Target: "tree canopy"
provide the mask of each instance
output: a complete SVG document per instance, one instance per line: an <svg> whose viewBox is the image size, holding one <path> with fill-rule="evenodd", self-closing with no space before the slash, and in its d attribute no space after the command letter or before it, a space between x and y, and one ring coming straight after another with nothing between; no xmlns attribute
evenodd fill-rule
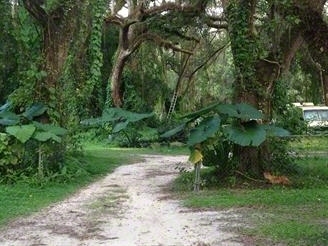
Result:
<svg viewBox="0 0 328 246"><path fill-rule="evenodd" d="M215 102L242 104L246 103L263 112L263 123L269 123L276 115L281 115L289 102L297 100L328 104L328 74L325 68L328 67L328 43L327 4L325 0L287 0L283 1L269 0L171 0L135 0L97 1L93 0L73 1L51 0L24 0L20 1L4 1L0 3L1 16L0 57L0 103L10 102L12 111L19 114L35 103L42 103L48 107L42 116L42 121L64 127L72 131L80 128L80 120L100 116L104 109L114 106L141 113L154 111L157 122L148 124L158 126L173 116L192 112ZM263 172L263 162L271 162L266 143L259 148L240 146L233 149L243 170L251 169L256 173Z"/></svg>

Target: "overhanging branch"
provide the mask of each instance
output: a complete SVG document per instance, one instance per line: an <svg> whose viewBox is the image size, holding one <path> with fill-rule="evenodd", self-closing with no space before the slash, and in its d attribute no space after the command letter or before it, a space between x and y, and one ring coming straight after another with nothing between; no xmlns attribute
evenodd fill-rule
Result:
<svg viewBox="0 0 328 246"><path fill-rule="evenodd" d="M170 49L174 51L180 52L192 55L193 53L192 51L184 49L175 45L171 42L167 40L156 34L152 33L144 33L136 37L136 38L133 43L132 50L133 51L134 51L140 46L142 42L147 41L151 41L162 47L163 47L166 49Z"/></svg>
<svg viewBox="0 0 328 246"><path fill-rule="evenodd" d="M42 26L46 26L49 20L48 15L45 11L41 6L38 0L23 0L23 3L25 7L28 11Z"/></svg>

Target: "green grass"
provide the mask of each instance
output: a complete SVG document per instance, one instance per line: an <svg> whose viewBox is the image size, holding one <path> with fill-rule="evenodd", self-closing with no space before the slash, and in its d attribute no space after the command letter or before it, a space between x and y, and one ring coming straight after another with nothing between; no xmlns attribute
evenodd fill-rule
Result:
<svg viewBox="0 0 328 246"><path fill-rule="evenodd" d="M205 206L211 208L228 208L232 206L237 207L253 207L264 208L282 206L297 206L300 204L315 205L323 203L327 203L328 207L328 192L324 189L298 189L276 188L272 188L268 189L255 189L251 190L241 189L221 189L217 191L207 191L201 192L197 195L191 194L185 202L186 205L192 207L198 207Z"/></svg>
<svg viewBox="0 0 328 246"><path fill-rule="evenodd" d="M90 151L100 149L104 149L123 151L123 153L138 154L153 154L174 155L189 155L189 150L187 147L183 146L165 146L158 144L154 144L147 148L126 148L112 147L105 143L101 144L97 143L96 144L92 143L88 143L83 147Z"/></svg>
<svg viewBox="0 0 328 246"><path fill-rule="evenodd" d="M277 243L284 243L288 245L328 245L328 231L327 227L328 221L328 191L326 188L306 189L296 189L276 187L268 189L254 189L250 190L240 189L221 189L214 191L203 191L197 194L188 193L184 198L184 204L189 207L196 208L227 209L234 208L242 214L248 224L252 225L252 228L245 227L239 228L241 233L258 239L258 245L265 245L268 239Z"/></svg>
<svg viewBox="0 0 328 246"><path fill-rule="evenodd" d="M194 193L186 190L191 188L193 179L191 173L184 173L174 182L174 190L178 191L186 206L197 209L213 209L217 210L234 209L244 215L242 220L252 227L242 226L236 230L240 233L246 235L254 239L254 245L263 245L318 246L328 245L328 156L321 155L317 156L315 152L327 151L328 143L328 138L321 137L305 138L302 142L292 143L293 147L304 152L308 151L313 153L296 160L296 167L297 173L288 176L292 182L292 186L288 187L262 185L258 188L252 184L236 184L233 178L225 180L225 185L222 184L222 180L216 183L211 181L211 173L214 173L209 169L203 170L202 175L205 184L215 185L204 189L198 193Z"/></svg>
<svg viewBox="0 0 328 246"><path fill-rule="evenodd" d="M48 185L44 187L34 187L24 184L18 184L9 186L5 185L0 185L0 225L4 224L15 217L25 215L37 211L41 208L48 205L53 202L60 200L72 193L79 187L79 183L73 184L54 184Z"/></svg>
<svg viewBox="0 0 328 246"><path fill-rule="evenodd" d="M291 141L290 145L292 149L296 149L295 150L300 152L304 151L308 152L317 151L324 151L328 153L328 148L327 150L328 142L328 136L326 135L317 135L313 136L309 135L304 135L304 136L297 138L294 139L294 141Z"/></svg>
<svg viewBox="0 0 328 246"><path fill-rule="evenodd" d="M150 150L134 149L110 149L103 146L95 145L87 145L85 149L85 155L84 157L85 163L83 167L87 172L77 178L73 179L69 182L64 183L54 182L47 183L41 186L31 183L18 183L14 185L0 185L0 225L4 225L9 221L19 216L27 215L40 209L52 203L63 199L89 183L112 171L119 165L137 162L142 160L138 153L155 153Z"/></svg>
<svg viewBox="0 0 328 246"><path fill-rule="evenodd" d="M50 204L61 200L72 194L82 187L111 172L120 165L125 164L129 164L142 161L141 154L164 154L171 155L188 154L188 150L183 147L168 147L156 146L152 148L139 149L117 148L110 148L104 144L91 144L89 143L84 146L84 154L83 159L84 161L83 168L86 172L78 177L68 182L63 183L57 182L52 182L46 183L41 186L34 183L27 180L23 183L18 183L14 185L0 185L0 226L19 216L27 215L37 211Z"/></svg>

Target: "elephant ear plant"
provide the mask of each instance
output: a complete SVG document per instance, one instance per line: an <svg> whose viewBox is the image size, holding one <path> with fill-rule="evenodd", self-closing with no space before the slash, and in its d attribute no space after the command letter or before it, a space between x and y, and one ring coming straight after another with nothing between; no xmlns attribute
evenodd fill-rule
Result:
<svg viewBox="0 0 328 246"><path fill-rule="evenodd" d="M203 149L208 148L215 142L219 140L228 141L241 146L252 146L256 147L260 145L270 136L286 136L290 133L283 129L270 124L262 124L263 115L260 111L248 104L224 104L216 103L200 110L181 117L181 124L161 135L162 138L167 138L179 133L182 131L188 131L189 133L187 141L187 144L191 150L189 160L195 167L195 173L194 190L198 191L200 187L200 169L203 158ZM224 153L227 155L230 153Z"/></svg>
<svg viewBox="0 0 328 246"><path fill-rule="evenodd" d="M131 142L133 142L126 130L129 125L142 120L148 118L152 117L155 114L151 113L138 113L132 112L119 108L106 108L103 112L101 117L95 118L86 119L82 121L81 120L81 124L91 126L102 126L105 124L109 123L113 126L112 127L111 133L115 134L121 132L125 135L131 146L133 143Z"/></svg>
<svg viewBox="0 0 328 246"><path fill-rule="evenodd" d="M57 143L61 143L63 137L67 132L67 130L61 127L50 124L39 123L36 119L46 113L47 108L44 104L36 103L27 108L24 113L18 114L9 111L9 108L3 108L0 112L0 121L1 131L3 136L12 137L18 140L18 144L22 146L25 153L25 148L28 142L33 140L37 142L38 148L38 163L37 168L39 177L44 178L43 155L44 151L47 143L53 142ZM10 148L9 144L6 148ZM13 163L5 163L9 165ZM21 163L24 160L20 160Z"/></svg>

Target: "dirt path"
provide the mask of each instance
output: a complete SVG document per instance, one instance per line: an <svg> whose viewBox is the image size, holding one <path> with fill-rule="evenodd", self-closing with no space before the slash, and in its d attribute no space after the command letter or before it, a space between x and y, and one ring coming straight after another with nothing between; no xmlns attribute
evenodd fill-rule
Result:
<svg viewBox="0 0 328 246"><path fill-rule="evenodd" d="M181 206L180 201L173 200L163 191L177 174L176 164L186 161L186 157L150 156L145 156L145 160L141 163L119 167L114 173L110 174L103 179L89 186L70 198L29 217L17 220L0 232L0 246L35 246L39 245L64 246L100 245L121 246L211 246L219 245L230 246L243 245L239 241L239 236L229 232L229 228L234 227L239 220L239 215L231 211L192 211Z"/></svg>

